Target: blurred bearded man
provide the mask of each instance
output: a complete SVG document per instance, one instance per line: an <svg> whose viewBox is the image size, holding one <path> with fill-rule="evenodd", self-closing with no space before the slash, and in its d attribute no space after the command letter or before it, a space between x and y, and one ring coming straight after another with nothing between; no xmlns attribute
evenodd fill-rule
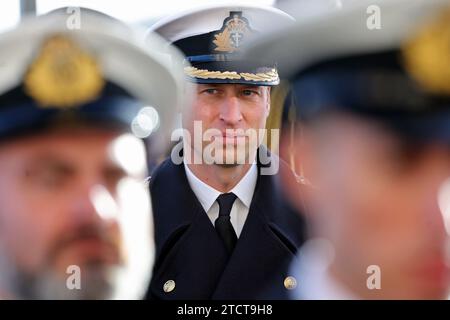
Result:
<svg viewBox="0 0 450 320"><path fill-rule="evenodd" d="M169 124L178 98L180 77L170 70L153 51L166 44L150 35L148 45L131 39L145 39L142 35L110 19L82 11L81 29L68 30L66 26L67 15L54 13L48 16L27 20L16 29L0 36L0 43L3 49L0 55L1 64L5 66L0 97L0 296L9 299L142 299L150 278L154 252L151 204L146 178L149 146ZM153 110L158 116L160 130L150 136L146 145L142 139L144 128L136 121L149 106L154 106Z"/></svg>
<svg viewBox="0 0 450 320"><path fill-rule="evenodd" d="M293 293L294 299L447 299L450 286L449 251L450 215L450 2L446 0L365 0L342 6L342 10L331 11L306 22L301 22L263 40L247 52L251 56L260 52L264 58L278 58L280 70L291 77L294 115L290 132L282 139L283 155L291 155L298 174L298 183L286 180L286 191L306 215L311 239L301 249L292 270L301 284ZM381 13L380 29L371 28L374 12Z"/></svg>

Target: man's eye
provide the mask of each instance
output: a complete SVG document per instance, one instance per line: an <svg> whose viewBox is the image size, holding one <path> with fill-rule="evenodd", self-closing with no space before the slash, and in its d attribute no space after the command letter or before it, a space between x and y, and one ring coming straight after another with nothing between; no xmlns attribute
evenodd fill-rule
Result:
<svg viewBox="0 0 450 320"><path fill-rule="evenodd" d="M207 94L217 94L218 92L218 90L213 88L207 88L209 89L205 89L203 92Z"/></svg>
<svg viewBox="0 0 450 320"><path fill-rule="evenodd" d="M43 187L50 188L54 188L62 186L65 181L66 181L65 177L67 177L65 175L59 172L49 171L45 171L44 169L44 171L36 173L31 176L32 180L33 181L37 184Z"/></svg>
<svg viewBox="0 0 450 320"><path fill-rule="evenodd" d="M258 93L257 91L251 90L243 90L242 93L244 96L248 96L257 95Z"/></svg>

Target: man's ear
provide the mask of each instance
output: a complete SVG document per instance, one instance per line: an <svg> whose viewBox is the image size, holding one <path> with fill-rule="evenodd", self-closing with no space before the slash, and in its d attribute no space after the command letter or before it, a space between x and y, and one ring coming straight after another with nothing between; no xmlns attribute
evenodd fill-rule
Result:
<svg viewBox="0 0 450 320"><path fill-rule="evenodd" d="M271 99L271 87L267 86L269 87L265 87L267 88L267 115L270 113Z"/></svg>
<svg viewBox="0 0 450 320"><path fill-rule="evenodd" d="M284 191L291 203L295 205L298 210L304 214L309 214L307 208L311 194L317 189L314 185L314 152L311 139L309 135L309 131L305 128L296 128L293 130L284 130L280 142L280 155L288 164L290 168L289 172L281 170L282 186Z"/></svg>

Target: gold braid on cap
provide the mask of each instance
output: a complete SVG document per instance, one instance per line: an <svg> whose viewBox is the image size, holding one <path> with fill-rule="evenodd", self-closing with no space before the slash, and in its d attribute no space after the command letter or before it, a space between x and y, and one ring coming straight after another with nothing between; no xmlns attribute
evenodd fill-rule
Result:
<svg viewBox="0 0 450 320"><path fill-rule="evenodd" d="M267 82L278 81L279 77L276 69L271 69L270 71L263 73L238 73L235 71L223 71L225 72L217 71L211 71L204 69L200 69L193 67L185 67L184 70L186 75L203 79L229 79L236 80L243 79L247 81L263 82Z"/></svg>
<svg viewBox="0 0 450 320"><path fill-rule="evenodd" d="M274 69L271 70L271 71L263 73L255 73L257 74L249 73L240 73L240 74L245 80L250 81L267 81L269 82L278 80L278 74L276 70Z"/></svg>
<svg viewBox="0 0 450 320"><path fill-rule="evenodd" d="M211 71L204 69L200 69L193 67L185 67L184 70L186 74L192 77L195 77L203 79L211 79L209 78L218 79L240 79L241 77L237 72L231 71L233 72L227 71L223 72L217 71Z"/></svg>
<svg viewBox="0 0 450 320"><path fill-rule="evenodd" d="M439 94L450 95L450 8L440 14L437 19L428 24L422 29L409 41L404 46L402 51L406 68L411 77L417 81L426 91L435 94Z"/></svg>
<svg viewBox="0 0 450 320"><path fill-rule="evenodd" d="M82 50L72 41L68 38L62 35L56 35L47 39L44 43L37 57L32 63L25 76L24 85L26 93L36 101L39 106L44 107L54 107L61 108L76 107L94 100L99 96L104 86L104 80L95 59Z"/></svg>

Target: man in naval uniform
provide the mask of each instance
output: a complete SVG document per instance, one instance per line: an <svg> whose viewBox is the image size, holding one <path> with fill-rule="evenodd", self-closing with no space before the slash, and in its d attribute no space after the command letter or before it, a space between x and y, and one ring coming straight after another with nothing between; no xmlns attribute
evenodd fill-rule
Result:
<svg viewBox="0 0 450 320"><path fill-rule="evenodd" d="M146 129L136 121L145 106L151 105L158 116L160 130L149 136L150 144L168 128L181 92L182 76L169 69L156 51L167 44L158 37L149 35L148 44L143 41L145 33L136 32L113 20L82 10L82 22L78 28L69 29L67 24L68 15L59 13L27 20L15 29L0 36L0 66L0 236L0 297L10 299L138 299L143 297L148 286L154 255L151 203L147 183L146 148L141 137Z"/></svg>
<svg viewBox="0 0 450 320"><path fill-rule="evenodd" d="M259 62L256 56L250 59L241 59L241 47L259 33L267 32L272 28L292 23L292 19L284 13L274 8L217 6L195 10L170 17L157 23L152 29L168 40L186 55L184 70L188 87L193 88L193 106L185 106L181 115L184 132L182 148L175 148L170 157L152 175L151 186L154 214L157 257L148 296L153 299L282 299L287 297L287 292L296 286L295 278L289 274L288 267L303 239L301 217L290 208L280 192L279 170L287 170L286 165L268 152L257 135L259 129L263 129L270 110L270 88L280 82L274 62Z"/></svg>
<svg viewBox="0 0 450 320"><path fill-rule="evenodd" d="M293 299L441 299L448 297L450 282L448 242L450 227L450 0L372 0L358 2L304 23L300 22L255 44L247 53L251 56L258 54L267 59L277 59L281 71L291 78L296 105L297 127L293 144L289 146L286 140L282 144L292 149L302 184L286 183L286 190L304 212L309 222L311 239L300 249L298 261L291 268L300 284L294 292ZM372 28L373 14L378 11L381 16L379 28Z"/></svg>

